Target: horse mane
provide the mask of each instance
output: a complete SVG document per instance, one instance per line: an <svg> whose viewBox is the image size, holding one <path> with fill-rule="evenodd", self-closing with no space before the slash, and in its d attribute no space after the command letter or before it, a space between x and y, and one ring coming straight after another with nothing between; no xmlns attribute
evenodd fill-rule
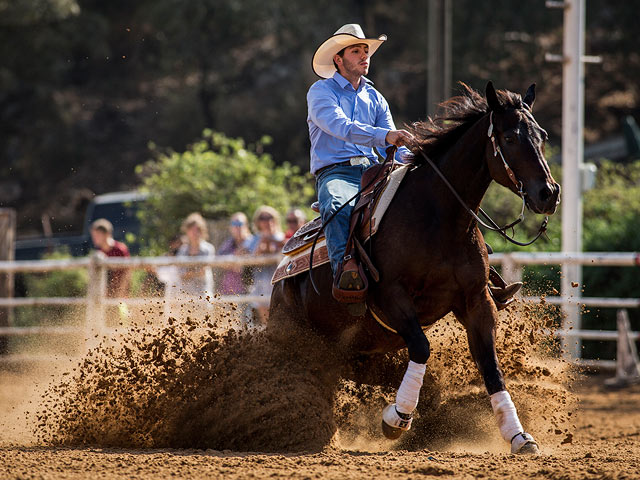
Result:
<svg viewBox="0 0 640 480"><path fill-rule="evenodd" d="M420 150L432 159L436 159L452 146L465 132L483 116L490 111L485 97L464 83L460 81L461 95L455 96L439 104L435 118L428 117L426 121L414 122L409 128L416 141L411 149L414 154L412 163L420 163L421 157L416 155ZM522 99L519 94L505 90L497 90L496 93L501 105L501 111L522 108Z"/></svg>

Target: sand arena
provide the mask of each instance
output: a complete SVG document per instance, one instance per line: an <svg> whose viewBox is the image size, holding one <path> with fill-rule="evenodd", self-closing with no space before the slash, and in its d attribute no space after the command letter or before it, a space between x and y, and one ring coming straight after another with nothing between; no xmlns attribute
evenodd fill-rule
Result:
<svg viewBox="0 0 640 480"><path fill-rule="evenodd" d="M579 375L552 354L555 346L546 335L550 322L545 306L521 304L501 314L498 330L498 349L509 387L524 426L539 442L543 455L532 457L512 456L499 434L484 387L469 354L464 333L452 317L445 317L428 332L433 350L413 430L394 443L383 438L380 429L380 410L394 395L398 384L366 385L349 381L349 365L324 341L307 330L294 325L262 331L244 329L228 330L230 310L219 310L201 318L186 316L166 322L148 319L109 338L85 354L79 361L4 372L0 375L2 415L0 470L2 478L153 478L175 476L182 478L431 478L640 478L640 388L606 393L596 378ZM406 364L404 352L376 359L371 368L371 378L394 379Z"/></svg>

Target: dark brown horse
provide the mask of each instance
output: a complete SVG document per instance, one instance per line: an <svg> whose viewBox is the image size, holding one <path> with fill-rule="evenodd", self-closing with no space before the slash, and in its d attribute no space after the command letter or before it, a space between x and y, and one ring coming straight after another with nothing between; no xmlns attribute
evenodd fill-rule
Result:
<svg viewBox="0 0 640 480"><path fill-rule="evenodd" d="M560 186L553 179L544 156L544 143L548 135L537 123L532 114L536 85L530 86L524 98L510 91L497 91L488 83L485 98L462 83L462 94L443 103L438 118L414 124L413 167L405 176L370 246L373 262L380 271L380 282L370 282L367 303L369 309L363 317L351 317L344 304L336 303L331 294L332 275L328 264L312 272L321 294L314 292L307 272L274 285L269 318L284 314L304 322L353 355L384 353L407 347L410 361L397 394L396 403L384 408L382 424L385 435L394 439L410 427L430 352L429 342L423 330L452 311L466 330L471 353L484 380L503 438L510 443L512 452L532 453L538 450L534 439L522 429L514 406L506 390L495 347L496 308L487 288L489 266L486 246L476 221L461 204L432 167L424 162L423 153L432 159L469 208L476 212L492 180L523 196L529 209L536 213L554 214L559 201ZM374 317L371 310L395 332L383 327Z"/></svg>

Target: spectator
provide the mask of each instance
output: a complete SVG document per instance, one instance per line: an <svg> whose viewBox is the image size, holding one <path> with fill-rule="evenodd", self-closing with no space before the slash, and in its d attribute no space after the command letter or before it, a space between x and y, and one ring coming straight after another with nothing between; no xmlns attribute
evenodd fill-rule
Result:
<svg viewBox="0 0 640 480"><path fill-rule="evenodd" d="M127 247L124 243L117 241L113 238L113 225L106 219L102 218L94 221L91 226L90 233L92 241L96 249L108 257L131 257ZM114 298L124 298L128 296L131 274L130 269L109 269L108 273L107 288L107 296Z"/></svg>
<svg viewBox="0 0 640 480"><path fill-rule="evenodd" d="M287 213L286 218L287 230L285 236L287 240L293 236L297 230L303 226L306 222L306 216L302 210L298 208L293 208Z"/></svg>
<svg viewBox="0 0 640 480"><path fill-rule="evenodd" d="M180 292L181 275L179 269L174 265L169 265L165 266L157 267L156 273L160 281L164 283L164 287L165 309L166 315L170 317L175 310L175 306L174 303ZM182 235L174 235L169 242L169 249L165 256L176 256L178 251L185 241Z"/></svg>
<svg viewBox="0 0 640 480"><path fill-rule="evenodd" d="M230 235L222 244L218 250L218 255L243 255L248 253L252 236L248 226L248 220L245 214L241 212L237 212L231 216L229 229ZM241 294L247 294L247 289L243 273L245 267L234 267L225 269L222 273L219 289L219 293L226 295Z"/></svg>
<svg viewBox="0 0 640 480"><path fill-rule="evenodd" d="M194 256L213 257L215 254L215 247L205 240L208 239L208 230L204 218L198 213L191 213L184 221L181 228L186 237L186 242L179 247L176 256L180 257L189 256ZM193 267L180 268L181 290L189 295L200 296L212 296L214 291L213 286L213 276L211 267L205 266L193 266Z"/></svg>
<svg viewBox="0 0 640 480"><path fill-rule="evenodd" d="M249 243L249 252L255 255L268 255L280 252L284 243L284 235L281 229L280 222L280 217L278 213L274 208L267 206L262 206L258 208L253 217L253 221L256 233ZM259 295L270 298L272 288L271 283L271 279L276 268L275 265L271 267L262 267L258 269L254 275L254 282L251 291L251 295ZM265 326L268 316L268 305L256 304L254 306L258 313L257 321Z"/></svg>

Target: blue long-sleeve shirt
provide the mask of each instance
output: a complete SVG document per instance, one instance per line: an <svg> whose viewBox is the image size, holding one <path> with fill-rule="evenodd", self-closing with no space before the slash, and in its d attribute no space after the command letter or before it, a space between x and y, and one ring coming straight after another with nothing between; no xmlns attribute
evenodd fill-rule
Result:
<svg viewBox="0 0 640 480"><path fill-rule="evenodd" d="M313 175L320 169L329 165L349 160L351 157L364 156L375 162L378 158L374 150L375 147L384 157L387 144L385 139L389 130L396 130L387 101L372 85L370 81L363 76L357 91L343 76L336 72L332 78L317 81L310 88L307 95L308 113L307 121L311 143L311 151L310 170ZM395 157L400 160L411 152L405 147L400 147Z"/></svg>

